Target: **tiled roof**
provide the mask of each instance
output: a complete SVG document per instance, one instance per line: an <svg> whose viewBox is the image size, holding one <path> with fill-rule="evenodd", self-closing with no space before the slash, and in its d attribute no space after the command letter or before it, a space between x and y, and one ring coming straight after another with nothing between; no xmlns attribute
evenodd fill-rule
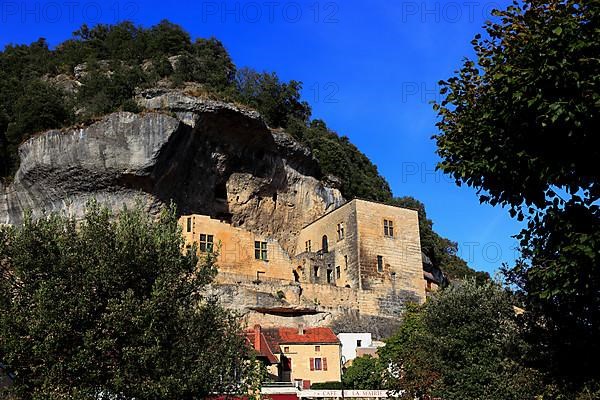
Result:
<svg viewBox="0 0 600 400"><path fill-rule="evenodd" d="M263 333L260 333L260 342L257 343L256 333L256 329L251 329L246 331L246 337L248 341L254 349L258 352L259 356L266 358L272 365L278 362L277 358L274 355L272 350ZM275 350L278 352L278 349Z"/></svg>
<svg viewBox="0 0 600 400"><path fill-rule="evenodd" d="M272 349L282 344L339 344L339 340L330 328L323 327L309 328L305 328L303 334L300 334L298 328L288 328L283 327L279 328L264 328L263 332Z"/></svg>

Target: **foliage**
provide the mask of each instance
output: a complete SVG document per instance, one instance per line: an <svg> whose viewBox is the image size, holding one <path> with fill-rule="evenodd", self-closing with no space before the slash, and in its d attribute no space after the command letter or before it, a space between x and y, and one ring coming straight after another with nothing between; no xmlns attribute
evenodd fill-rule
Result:
<svg viewBox="0 0 600 400"><path fill-rule="evenodd" d="M525 1L496 12L498 21L486 23L486 37L476 36L472 43L478 60L467 60L455 76L442 83L443 102L435 105L441 119L438 126L442 132L435 137L442 160L440 168L454 177L459 184L464 183L477 189L480 201L509 207L511 216L527 220L527 228L520 233L522 256L516 266L505 269L509 282L517 286L526 302L536 365L546 369L558 385L573 393L600 382L600 368L597 362L600 352L597 340L600 323L600 273L598 256L600 231L598 164L600 148L597 144L598 108L600 101L600 64L597 56L600 52L600 5L599 1L552 0L544 2Z"/></svg>
<svg viewBox="0 0 600 400"><path fill-rule="evenodd" d="M110 74L96 65L89 65L89 71L82 80L82 86L77 95L77 105L84 105L81 116L85 119L103 115L120 109L124 111L138 111L138 107L132 99L135 92L136 87L140 86L145 80L144 74L138 66L130 67L118 65L113 68Z"/></svg>
<svg viewBox="0 0 600 400"><path fill-rule="evenodd" d="M51 50L43 38L28 46L7 46L0 56L0 176L7 177L12 175L18 167L17 146L35 131L66 126L75 122L84 122L118 110L135 112L139 110L133 98L137 90L158 84L182 87L189 83L200 84L203 92L225 100L244 104L257 109L272 128L284 128L312 150L320 165L323 174L337 176L340 180L340 190L347 199L361 198L389 203L394 203L388 182L379 173L376 166L345 136L341 136L327 127L322 120L311 120L311 108L301 97L302 83L294 80L287 82L280 80L276 73L258 72L249 68L237 69L223 44L214 38L191 40L190 35L177 25L164 20L151 28L138 27L129 21L113 25L82 26L71 38ZM456 254L457 245L434 233L430 225L422 225L422 240L425 252L435 264L448 271L450 277L460 278L474 274ZM65 93L42 81L62 73L74 80L76 68L80 85L74 93Z"/></svg>
<svg viewBox="0 0 600 400"><path fill-rule="evenodd" d="M316 390L341 390L342 388L342 382L332 381L328 382L322 382L312 383L311 385L311 389Z"/></svg>
<svg viewBox="0 0 600 400"><path fill-rule="evenodd" d="M239 101L252 107L259 111L268 123L274 127L287 127L290 118L299 120L304 126L309 119L311 111L308 103L300 100L301 83L293 80L287 83L281 82L276 73L260 73L248 68L243 68L237 72L235 81L236 87L238 93L237 97Z"/></svg>
<svg viewBox="0 0 600 400"><path fill-rule="evenodd" d="M385 367L378 358L375 358L367 354L366 356L358 357L353 360L351 365L345 372L342 377L345 389L366 390L378 390L383 388L383 379L385 371Z"/></svg>
<svg viewBox="0 0 600 400"><path fill-rule="evenodd" d="M324 174L331 174L341 179L341 193L348 198L361 198L384 202L392 199L391 190L388 183L379 173L375 165L349 141L348 137L339 135L328 128L323 120L314 120L308 125L296 120L291 120L288 129L294 136L309 147L318 160Z"/></svg>
<svg viewBox="0 0 600 400"><path fill-rule="evenodd" d="M16 379L9 392L21 399L86 399L109 395L114 399L201 398L215 391L242 390L253 374L250 352L241 333L238 319L217 305L216 300L202 297L200 290L213 279L216 271L212 255L199 264L195 249L182 254L183 243L174 210L163 210L157 221L139 208L125 209L117 216L91 203L82 222L76 223L73 219L53 214L35 221L28 215L21 226L0 228L0 357L10 370L16 372Z"/></svg>
<svg viewBox="0 0 600 400"><path fill-rule="evenodd" d="M519 324L514 311L511 297L506 291L492 283L476 284L472 279L448 287L437 294L421 308L414 308L408 312L400 329L380 351L383 362L390 363L391 367L387 380L388 389L399 392L405 399L435 397L451 400L474 399L532 399L543 392L539 384L540 373L523 366L522 356L527 353L527 346L522 338Z"/></svg>
<svg viewBox="0 0 600 400"><path fill-rule="evenodd" d="M600 16L599 1L552 0L545 2L526 1L522 8L516 5L495 13L501 21L486 23L487 38L477 35L473 42L479 64L467 59L458 74L442 84L446 97L436 108L442 118L438 125L442 133L436 137L441 161L440 167L459 181L485 191L479 199L495 204L518 206L524 203L541 208L545 207L550 186L565 187L575 194L579 189L589 191L589 197L597 199L600 193L597 183L598 169L596 161L600 156L594 133L600 124L597 108L600 101L600 65L596 59L600 49L600 39L597 33Z"/></svg>
<svg viewBox="0 0 600 400"><path fill-rule="evenodd" d="M531 357L533 364L550 372L567 391L580 391L588 384L600 385L600 367L597 361L600 356L600 344L597 339L600 335L600 273L598 269L600 262L600 208L594 205L588 207L578 202L570 202L562 206L551 206L542 217L536 217L529 221L528 228L521 233L522 257L514 268L504 270L510 283L515 284L525 296L529 312L530 340L535 345Z"/></svg>
<svg viewBox="0 0 600 400"><path fill-rule="evenodd" d="M24 84L19 95L15 94L14 101L10 106L10 118L3 117L4 121L0 123L5 126L5 140L1 140L5 144L6 159L5 172L12 172L11 167L15 162L18 144L27 139L34 133L46 129L61 127L64 122L73 120L73 115L66 101L62 92L58 89L42 81L35 79Z"/></svg>
<svg viewBox="0 0 600 400"><path fill-rule="evenodd" d="M230 93L233 85L233 79L236 69L227 51L220 41L214 38L206 39L200 38L196 40L191 53L182 53L178 58L173 79L177 82L191 81L203 84L208 88L218 93Z"/></svg>
<svg viewBox="0 0 600 400"><path fill-rule="evenodd" d="M430 342L431 338L424 324L424 312L422 306L414 305L409 305L402 318L402 323L396 333L386 340L386 346L378 350L382 363L389 366L385 378L385 388L397 394L404 399L423 399L431 393L433 384L439 379L439 373L434 368L431 357Z"/></svg>

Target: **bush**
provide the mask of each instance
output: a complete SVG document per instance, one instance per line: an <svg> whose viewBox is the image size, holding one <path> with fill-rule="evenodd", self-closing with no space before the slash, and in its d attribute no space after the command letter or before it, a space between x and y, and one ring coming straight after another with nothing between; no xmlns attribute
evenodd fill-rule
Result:
<svg viewBox="0 0 600 400"><path fill-rule="evenodd" d="M341 390L342 388L342 382L331 381L329 382L325 382L315 383L311 384L311 389L316 390Z"/></svg>

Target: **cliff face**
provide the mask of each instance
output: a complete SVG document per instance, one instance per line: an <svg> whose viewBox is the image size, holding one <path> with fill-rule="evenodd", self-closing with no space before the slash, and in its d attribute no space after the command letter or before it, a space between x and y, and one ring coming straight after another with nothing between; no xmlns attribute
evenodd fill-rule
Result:
<svg viewBox="0 0 600 400"><path fill-rule="evenodd" d="M292 250L296 234L302 226L344 202L340 192L322 181L318 164L309 151L284 132L269 129L257 113L226 103L197 98L178 90L149 90L140 94L136 99L145 112L138 114L121 112L112 114L89 126L42 133L22 144L19 151L21 163L13 182L8 186L0 185L0 223L18 223L28 208L38 215L43 212L64 210L76 216L82 215L87 201L93 198L117 208L142 200L151 210L173 201L181 214L205 214L231 221L234 225L279 239L286 250Z"/></svg>

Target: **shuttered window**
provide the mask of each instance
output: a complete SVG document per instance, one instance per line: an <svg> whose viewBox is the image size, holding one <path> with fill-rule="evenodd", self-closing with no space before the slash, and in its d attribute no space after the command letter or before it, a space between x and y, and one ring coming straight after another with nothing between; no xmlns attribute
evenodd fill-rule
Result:
<svg viewBox="0 0 600 400"><path fill-rule="evenodd" d="M310 358L310 370L313 371L321 371L319 370L327 371L327 359L325 358Z"/></svg>

